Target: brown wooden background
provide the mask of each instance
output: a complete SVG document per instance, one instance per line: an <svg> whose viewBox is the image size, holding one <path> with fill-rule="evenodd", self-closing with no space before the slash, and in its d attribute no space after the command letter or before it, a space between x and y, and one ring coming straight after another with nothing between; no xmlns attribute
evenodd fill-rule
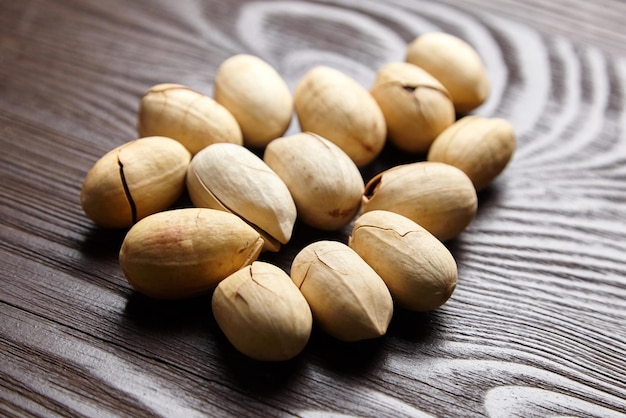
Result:
<svg viewBox="0 0 626 418"><path fill-rule="evenodd" d="M134 0L0 0L0 415L5 416L359 416L624 417L626 392L626 243L626 4L621 1L476 0L460 1L303 1ZM403 58L405 44L423 31L442 30L461 36L475 46L487 64L494 89L491 99L475 113L508 118L517 129L519 148L506 173L481 195L478 217L450 247L459 263L459 285L450 302L431 314L396 313L387 336L379 340L344 345L315 330L306 351L294 361L265 365L245 359L229 345L210 316L209 298L174 303L152 302L132 292L118 268L117 253L124 233L98 230L82 213L78 196L83 177L92 164L109 149L135 138L135 121L139 98L153 83L178 82L210 94L216 66L233 53L257 54L277 68L292 88L303 73L316 64L334 65L368 87L379 65ZM305 243L322 238L346 239L346 231L327 235L298 225L293 242L277 255L263 256L287 269L295 252ZM365 178L392 164L417 158L387 148L377 163L363 170Z"/></svg>

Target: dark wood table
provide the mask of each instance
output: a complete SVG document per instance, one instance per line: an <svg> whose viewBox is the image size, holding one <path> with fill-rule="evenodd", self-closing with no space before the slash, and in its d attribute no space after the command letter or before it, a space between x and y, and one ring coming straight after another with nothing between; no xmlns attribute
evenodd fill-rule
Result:
<svg viewBox="0 0 626 418"><path fill-rule="evenodd" d="M1 0L0 13L0 415L5 416L349 416L625 417L626 407L626 70L626 3L617 0L585 1L363 1L243 1ZM316 328L304 353L285 363L260 363L244 358L231 347L211 317L209 296L183 302L156 302L133 292L121 273L116 256L125 231L105 231L94 226L82 212L78 196L85 173L103 153L136 137L136 114L140 96L153 84L175 81L211 95L213 75L219 63L240 51L257 55L277 68L292 89L305 71L318 64L333 65L369 87L378 66L404 57L404 46L418 34L433 30L448 31L472 43L486 61L494 92L476 114L508 118L517 130L519 148L505 173L479 196L479 212L469 228L448 245L459 263L459 284L450 302L429 315L397 310L385 338L353 344L339 343ZM281 253L261 257L286 268L302 244L321 238L346 239L346 230L331 235L297 225L294 240ZM388 165L417 158L387 148L376 164L363 170L365 178ZM299 131L295 120L288 132Z"/></svg>

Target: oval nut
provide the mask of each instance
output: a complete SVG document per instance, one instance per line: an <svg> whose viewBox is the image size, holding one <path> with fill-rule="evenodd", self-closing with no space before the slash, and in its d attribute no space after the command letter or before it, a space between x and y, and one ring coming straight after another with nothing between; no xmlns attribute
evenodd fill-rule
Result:
<svg viewBox="0 0 626 418"><path fill-rule="evenodd" d="M474 217L477 209L477 195L471 180L459 169L450 165L442 163L425 161L397 166L380 173L370 180L366 186L362 204L362 213L374 210L386 210L406 216L426 229L441 241L448 240L455 237L465 229Z"/></svg>
<svg viewBox="0 0 626 418"><path fill-rule="evenodd" d="M291 268L291 277L310 305L314 319L323 330L339 340L348 341L356 341L380 337L385 334L393 313L393 303L391 295L382 279L360 256L346 245L335 241L318 241L303 248L294 258Z"/></svg>
<svg viewBox="0 0 626 418"><path fill-rule="evenodd" d="M303 350L309 339L312 327L312 315L307 301L285 272L272 264L258 261L232 274L219 283L212 297L212 311L217 324L236 349L245 355L254 359L264 361L281 361L288 360L296 356Z"/></svg>
<svg viewBox="0 0 626 418"><path fill-rule="evenodd" d="M263 239L256 231L237 216L223 211L201 208L186 208L160 212L146 217L133 226L124 238L119 255L120 266L127 280L136 291L150 297L161 299L177 299L196 296L210 292L222 280L231 274L256 260L263 246Z"/></svg>
<svg viewBox="0 0 626 418"><path fill-rule="evenodd" d="M365 213L356 220L348 245L357 253L377 272L387 285L397 305L413 311L431 311L443 305L450 297L456 287L457 279L457 266L452 254L439 240L418 224L403 216L389 211L376 210Z"/></svg>
<svg viewBox="0 0 626 418"><path fill-rule="evenodd" d="M81 205L86 215L99 226L107 228L127 228L146 216L168 208L180 197L185 188L185 176L191 157L190 153L177 141L164 137L146 137L132 141L112 150L100 158L88 172L83 182L81 190Z"/></svg>

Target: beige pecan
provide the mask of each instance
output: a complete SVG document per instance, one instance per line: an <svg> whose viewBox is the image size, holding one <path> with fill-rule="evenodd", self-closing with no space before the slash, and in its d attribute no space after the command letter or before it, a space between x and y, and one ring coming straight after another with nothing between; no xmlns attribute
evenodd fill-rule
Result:
<svg viewBox="0 0 626 418"><path fill-rule="evenodd" d="M263 239L255 230L238 217L226 212L203 208L185 208L156 213L141 220L130 229L123 242L119 256L120 265L126 278L135 290L150 297L165 299L175 299L195 296L209 292L222 280L231 274L256 260L263 246Z"/></svg>

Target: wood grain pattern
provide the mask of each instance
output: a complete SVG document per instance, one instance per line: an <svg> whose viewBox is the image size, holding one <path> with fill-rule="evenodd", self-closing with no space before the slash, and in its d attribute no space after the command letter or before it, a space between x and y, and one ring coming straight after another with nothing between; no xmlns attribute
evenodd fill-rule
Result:
<svg viewBox="0 0 626 418"><path fill-rule="evenodd" d="M617 0L557 2L539 1L347 1L125 1L33 0L0 4L0 416L215 416L528 417L560 416L626 417L626 265L626 72L625 3ZM214 72L221 61L240 51L258 55L279 69L291 88L315 64L333 65L369 87L379 65L403 58L405 44L427 30L446 30L471 42L485 60L493 85L493 95L476 113L509 118L518 133L518 152L504 174L479 196L479 214L466 232L449 244L459 264L459 285L450 302L430 315L397 311L385 338L354 344L339 343L316 329L303 355L282 364L261 364L242 357L228 344L210 315L209 296L185 302L154 302L132 292L118 268L117 253L125 232L99 230L83 215L78 198L82 178L103 153L134 138L139 97L153 84L178 81L211 95ZM294 240L281 253L262 256L287 270L296 251L307 243L320 238L346 239L349 228L329 235L297 224ZM421 158L386 148L378 161L362 170L365 179L392 165ZM299 131L295 119L289 133Z"/></svg>

